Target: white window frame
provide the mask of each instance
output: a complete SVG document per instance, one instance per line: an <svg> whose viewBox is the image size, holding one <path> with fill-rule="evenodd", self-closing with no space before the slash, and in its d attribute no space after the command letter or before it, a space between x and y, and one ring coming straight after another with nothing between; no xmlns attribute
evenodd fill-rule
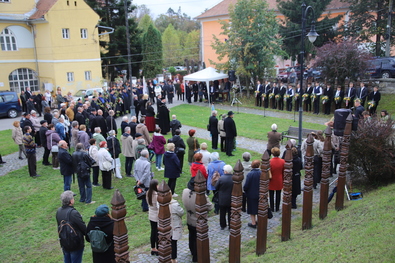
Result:
<svg viewBox="0 0 395 263"><path fill-rule="evenodd" d="M85 78L85 80L89 81L92 80L91 73L91 71L86 71L84 72Z"/></svg>
<svg viewBox="0 0 395 263"><path fill-rule="evenodd" d="M15 36L10 29L6 28L0 33L0 40L1 50L4 51L18 51L18 48Z"/></svg>
<svg viewBox="0 0 395 263"><path fill-rule="evenodd" d="M0 0L0 3L10 3L12 1L10 0Z"/></svg>
<svg viewBox="0 0 395 263"><path fill-rule="evenodd" d="M88 30L86 28L82 28L80 29L81 39L87 39L88 37Z"/></svg>
<svg viewBox="0 0 395 263"><path fill-rule="evenodd" d="M25 91L27 87L31 87L31 91L39 91L39 84L37 76L37 72L34 71L28 68L19 68L10 73L8 78L9 82L10 90L15 92L20 93L21 89Z"/></svg>
<svg viewBox="0 0 395 263"><path fill-rule="evenodd" d="M70 82L74 82L74 72L67 72L67 81Z"/></svg>
<svg viewBox="0 0 395 263"><path fill-rule="evenodd" d="M62 35L63 39L70 39L70 32L69 28L62 28Z"/></svg>

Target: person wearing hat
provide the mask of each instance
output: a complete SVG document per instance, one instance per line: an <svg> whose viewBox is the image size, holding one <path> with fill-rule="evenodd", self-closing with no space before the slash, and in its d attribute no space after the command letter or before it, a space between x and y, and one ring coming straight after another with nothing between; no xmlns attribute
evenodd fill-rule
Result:
<svg viewBox="0 0 395 263"><path fill-rule="evenodd" d="M267 147L267 151L269 155L269 158L271 155L271 149L275 147L281 148L280 147L280 142L282 137L281 133L277 132L277 126L274 122L271 126L272 131L268 132L267 134L268 142Z"/></svg>
<svg viewBox="0 0 395 263"><path fill-rule="evenodd" d="M192 261L197 263L197 235L196 226L197 222L196 205L195 206L196 200L196 193L194 188L195 184L195 177L192 177L189 181L186 188L183 190L182 197L182 201L187 212L187 224L189 232L189 248L192 255ZM213 210L213 205L210 201L206 194L206 203L207 211Z"/></svg>
<svg viewBox="0 0 395 263"><path fill-rule="evenodd" d="M108 151L107 147L107 143L106 141L102 141L99 145L100 148L98 152L97 157L99 164L99 168L102 172L103 189L107 189L109 190L114 188L111 185L111 170L113 169L113 165L109 167L105 165L105 161L107 165L108 163L113 164L113 160L113 159Z"/></svg>
<svg viewBox="0 0 395 263"><path fill-rule="evenodd" d="M48 122L45 120L41 120L40 122L41 126L39 130L39 134L41 142L42 147L43 145L44 151L42 164L47 166L52 165L49 161L48 158L49 160L50 149L48 149L47 144L47 140L46 133L48 130L47 125L48 127Z"/></svg>
<svg viewBox="0 0 395 263"><path fill-rule="evenodd" d="M102 232L103 231L106 235L105 240L110 245L106 251L102 253L98 253L93 251L92 252L93 263L115 263L115 257L113 237L114 220L111 217L109 211L109 207L104 204L97 207L95 211L95 215L91 217L89 222L87 226L87 230L86 241L90 242L89 234L91 230L96 230L98 226Z"/></svg>
<svg viewBox="0 0 395 263"><path fill-rule="evenodd" d="M78 242L75 250L69 251L62 247L64 258L64 262L82 262L82 258L84 249L84 238L87 229L84 221L83 220L81 215L74 207L75 200L74 199L75 194L72 191L68 190L62 193L60 197L62 205L56 212L56 217L58 228L62 221L69 221L72 225L78 236L78 239L74 242Z"/></svg>
<svg viewBox="0 0 395 263"><path fill-rule="evenodd" d="M226 152L227 156L234 156L232 153L232 152L234 148L234 140L237 135L237 131L235 123L233 119L234 114L233 111L229 111L228 113L228 117L224 120L224 130L226 134Z"/></svg>

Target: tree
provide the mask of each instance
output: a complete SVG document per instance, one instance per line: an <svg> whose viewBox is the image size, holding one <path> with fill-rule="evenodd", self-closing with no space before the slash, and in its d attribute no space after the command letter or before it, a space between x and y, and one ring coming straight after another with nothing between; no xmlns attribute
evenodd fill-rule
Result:
<svg viewBox="0 0 395 263"><path fill-rule="evenodd" d="M356 42L346 41L337 43L331 42L317 49L317 56L313 67L322 67L322 76L327 78L332 83L334 83L336 77L338 79L338 83L344 83L346 77L353 79L359 76L363 76L368 66L368 62L371 58L371 57L368 51L360 48Z"/></svg>
<svg viewBox="0 0 395 263"><path fill-rule="evenodd" d="M141 19L148 15L151 19L152 20L151 10L145 5L143 4L144 5L139 5L133 10L132 15L133 16L135 17L138 23L140 23Z"/></svg>
<svg viewBox="0 0 395 263"><path fill-rule="evenodd" d="M199 29L200 25L197 21L193 20L186 14L181 12L181 8L179 8L178 12L176 12L171 8L170 7L166 13L167 14L161 14L155 21L155 25L162 34L171 23L176 30L180 30L188 32Z"/></svg>
<svg viewBox="0 0 395 263"><path fill-rule="evenodd" d="M183 57L185 61L185 59L198 61L199 59L199 52L200 34L199 30L194 30L190 32L189 32L184 39L183 47Z"/></svg>
<svg viewBox="0 0 395 263"><path fill-rule="evenodd" d="M175 29L172 24L170 24L163 33L162 37L163 55L163 63L165 67L170 66L179 65L183 63L181 55L182 55L182 48L178 32Z"/></svg>
<svg viewBox="0 0 395 263"><path fill-rule="evenodd" d="M162 55L162 38L160 32L151 24L148 28L146 33L144 34L142 42L143 50L143 61L142 63L143 75L148 78L154 78L158 74L162 73L163 64Z"/></svg>
<svg viewBox="0 0 395 263"><path fill-rule="evenodd" d="M383 55L382 47L383 47L384 36L386 36L386 30L389 6L389 0L366 0L362 1L358 0L342 0L342 1L350 4L350 15L348 23L345 24L343 28L343 32L345 36L349 36L361 42L374 43L372 53L376 56ZM395 29L395 23L392 23L392 33ZM393 41L394 37L393 35L390 40ZM373 37L375 41L371 41Z"/></svg>
<svg viewBox="0 0 395 263"><path fill-rule="evenodd" d="M217 69L227 70L232 69L236 70L236 74L244 78L244 84L249 85L249 80L264 76L265 69L269 69L273 68L275 63L273 56L284 55L281 49L282 40L277 36L279 28L275 12L268 9L268 5L265 1L257 0L239 0L236 4L229 7L229 11L230 21L220 21L222 30L221 35L225 36L226 39L213 36L214 40L212 47L218 55L219 63L214 62L210 60L211 64L215 65Z"/></svg>
<svg viewBox="0 0 395 263"><path fill-rule="evenodd" d="M122 70L128 70L127 63L128 63L127 56L127 48L125 18L125 13L128 15L135 9L135 6L131 5L131 1L127 1L127 8L126 13L124 6L124 1L114 0L106 0L106 6L100 5L95 0L85 0L94 10L100 16L101 20L100 25L103 26L114 28L114 33L108 35L108 39L100 42L100 44L105 51L101 53L103 69L103 75L109 75L112 81ZM129 25L129 30L132 67L132 73L134 76L138 76L140 63L142 58L141 53L141 45L140 30L138 30L136 21L131 18L128 19Z"/></svg>
<svg viewBox="0 0 395 263"><path fill-rule="evenodd" d="M143 34L145 34L146 33L148 29L151 24L153 25L153 21L149 15L147 14L145 15L139 20L138 27Z"/></svg>
<svg viewBox="0 0 395 263"><path fill-rule="evenodd" d="M310 21L315 18L316 31L320 35L314 43L314 46L320 47L329 41L334 39L339 34L332 28L338 23L342 16L338 16L333 18L329 18L329 14L318 20L331 2L333 0L322 0L318 1L314 0L295 0L291 1L285 0L277 0L279 10L285 17L284 24L280 26L280 34L283 38L283 48L286 52L293 62L298 58L301 48L301 35L302 13L301 5L304 1L307 6L312 6L315 13L315 17L312 17L312 13L310 10L308 13L306 22L307 32L309 32ZM306 42L305 57L309 54L314 54L313 44L307 41Z"/></svg>

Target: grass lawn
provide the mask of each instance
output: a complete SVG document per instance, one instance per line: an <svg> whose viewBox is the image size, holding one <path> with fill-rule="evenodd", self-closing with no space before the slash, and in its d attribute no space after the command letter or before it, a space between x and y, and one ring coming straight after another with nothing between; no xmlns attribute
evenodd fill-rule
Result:
<svg viewBox="0 0 395 263"><path fill-rule="evenodd" d="M0 131L0 154L3 156L13 153L18 151L19 148L17 144L16 145L12 138L12 130L10 129L6 130L4 130Z"/></svg>
<svg viewBox="0 0 395 263"><path fill-rule="evenodd" d="M267 132L271 131L271 124L276 123L280 132L288 130L288 126L298 126L300 122L294 122L293 119L286 119L271 117L264 117L259 115L243 113L234 114L234 118L239 136L241 136L259 140L267 140ZM171 114L176 114L179 121L185 125L206 129L211 112L211 109L207 107L203 107L186 104L182 104L171 109ZM309 129L324 130L325 126L324 125L306 122L303 122L303 127ZM219 110L219 114L223 114L227 112Z"/></svg>
<svg viewBox="0 0 395 263"><path fill-rule="evenodd" d="M0 228L1 234L0 243L7 245L0 246L0 254L1 262L62 262L62 254L57 237L57 226L55 216L57 208L61 206L60 195L63 191L63 179L58 169L53 171L52 167L43 166L38 161L37 170L41 177L33 179L28 176L27 166L0 177L0 198L4 201L0 209ZM120 190L126 201L127 209L126 223L129 235L130 256L142 245L148 245L150 229L148 214L141 211L141 201L137 200L132 189L135 183L134 178L125 177L121 179L113 179L113 186ZM105 190L101 187L93 187L93 199L97 202L89 206L79 202L77 194L75 207L82 215L84 220L87 224L99 204L106 204L111 207L110 203L113 195L113 191ZM180 200L182 191L185 187L190 177L189 166L187 162L187 155L185 155L183 173L177 181L176 191L179 195L178 200ZM238 147L234 157L228 157L224 154L220 154L226 163L234 166L245 150ZM91 250L87 242L83 262L91 262ZM152 164L156 180L164 180L163 171L158 172ZM72 185L72 191L79 193L77 182ZM250 151L255 159L259 159L261 154ZM186 216L183 216L184 226L186 226ZM120 163L124 164L124 159L122 155ZM209 141L199 138L199 142ZM171 136L167 135L166 140Z"/></svg>

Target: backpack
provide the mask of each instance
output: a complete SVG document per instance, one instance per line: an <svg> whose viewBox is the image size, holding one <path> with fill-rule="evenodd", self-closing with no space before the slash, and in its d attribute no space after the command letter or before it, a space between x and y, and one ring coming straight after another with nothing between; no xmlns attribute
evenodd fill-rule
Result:
<svg viewBox="0 0 395 263"><path fill-rule="evenodd" d="M218 171L215 171L212 177L211 183L214 188L216 184L220 177L220 175Z"/></svg>
<svg viewBox="0 0 395 263"><path fill-rule="evenodd" d="M93 252L102 253L106 252L112 243L111 241L108 245L105 238L107 237L107 234L100 230L100 227L96 226L94 230L92 230L87 234L90 240L91 247Z"/></svg>
<svg viewBox="0 0 395 263"><path fill-rule="evenodd" d="M59 239L61 246L65 251L74 251L78 249L80 247L81 243L81 239L69 220L70 214L74 209L70 209L67 213L67 219L61 221L58 227L58 231Z"/></svg>

